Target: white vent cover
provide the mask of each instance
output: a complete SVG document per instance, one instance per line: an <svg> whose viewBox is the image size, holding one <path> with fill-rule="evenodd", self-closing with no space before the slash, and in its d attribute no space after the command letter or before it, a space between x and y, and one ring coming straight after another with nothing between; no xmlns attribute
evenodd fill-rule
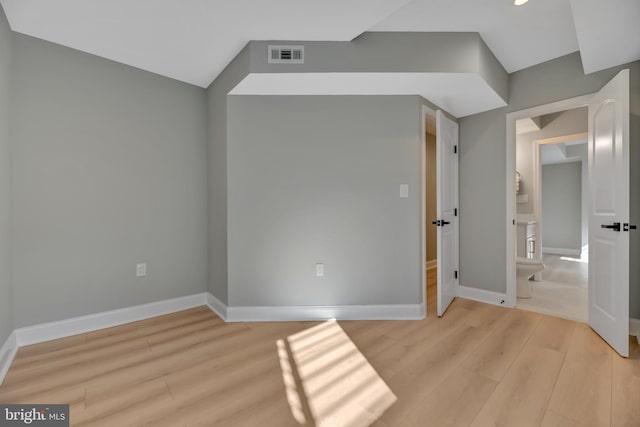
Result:
<svg viewBox="0 0 640 427"><path fill-rule="evenodd" d="M295 46L293 45L268 45L268 63L289 64L304 64L304 46L300 45Z"/></svg>

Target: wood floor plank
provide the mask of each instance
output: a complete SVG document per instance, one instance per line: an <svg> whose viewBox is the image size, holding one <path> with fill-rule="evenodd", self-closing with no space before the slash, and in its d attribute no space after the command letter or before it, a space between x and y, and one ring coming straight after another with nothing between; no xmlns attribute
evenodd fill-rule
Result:
<svg viewBox="0 0 640 427"><path fill-rule="evenodd" d="M108 339L113 337L124 338L134 336L139 336L159 330L164 330L167 325L174 327L201 317L215 318L222 322L222 320L217 316L206 306L203 306L168 314L154 318L152 322L148 319L109 328L102 329L88 333L86 333L88 342L99 339Z"/></svg>
<svg viewBox="0 0 640 427"><path fill-rule="evenodd" d="M500 381L528 340L537 323L540 319L540 315L530 312L523 312L514 310L505 316L502 322L498 325L487 339L482 343L480 347L467 358L461 366L465 369L483 375L495 381Z"/></svg>
<svg viewBox="0 0 640 427"><path fill-rule="evenodd" d="M503 326L497 327L483 345L497 345L496 359L501 362L497 364L487 363L492 369L475 369L478 373L500 381L495 390L473 422L473 426L498 425L539 426L544 417L547 406L572 337L574 322L542 316L530 318L531 314L516 310L509 315L522 318L520 322L506 321ZM507 359L500 356L510 354L512 346L495 342L495 338L514 339L512 334L508 334L504 328L519 330L527 339L504 374L500 374ZM472 356L464 362L471 369L488 365L467 362L476 356ZM480 360L491 360L487 353L482 353ZM530 325L536 326L527 334ZM486 347L482 350L487 351Z"/></svg>
<svg viewBox="0 0 640 427"><path fill-rule="evenodd" d="M16 355L16 363L12 366L19 366L21 362L27 361L32 357L38 358L56 351L67 349L86 344L87 340L87 334L81 334L33 345L26 346L19 348L19 349Z"/></svg>
<svg viewBox="0 0 640 427"><path fill-rule="evenodd" d="M438 345L431 345L424 343L424 347L415 347L410 356L397 362L403 366L397 369L397 374L389 379L388 384L398 398L398 402L383 415L382 420L388 424L395 425L403 418L406 412L420 405L426 396L432 391L451 373L458 367L462 359L475 349L479 343L485 339L486 334L476 328L463 324L457 330L438 342Z"/></svg>
<svg viewBox="0 0 640 427"><path fill-rule="evenodd" d="M548 399L552 392L559 372L563 362L564 355L559 352L531 345L524 347L496 389L471 425L475 427L494 426L516 426L520 427L535 426L540 426L546 410Z"/></svg>
<svg viewBox="0 0 640 427"><path fill-rule="evenodd" d="M109 386L87 388L85 400L84 410L77 414L74 420L74 424L79 425L84 425L99 424L108 420L113 422L113 415L120 412L143 406L160 404L163 405L172 405L173 398L164 379L160 378L136 384L130 384L125 387L113 387Z"/></svg>
<svg viewBox="0 0 640 427"><path fill-rule="evenodd" d="M621 357L617 355L613 355L612 400L612 409L611 414L612 426L618 427L621 426L627 427L636 426L640 426L640 355L631 353L631 357L627 359Z"/></svg>
<svg viewBox="0 0 640 427"><path fill-rule="evenodd" d="M416 407L409 411L395 424L400 427L417 426L424 426L426 419L430 425L452 427L456 426L463 427L469 426L495 389L497 382L485 377L463 369L458 369L450 375Z"/></svg>
<svg viewBox="0 0 640 427"><path fill-rule="evenodd" d="M530 344L539 347L556 351L565 354L570 344L571 340L577 322L559 318L542 315L531 335Z"/></svg>
<svg viewBox="0 0 640 427"><path fill-rule="evenodd" d="M584 425L576 421L562 416L548 409L542 422L541 427L583 427Z"/></svg>
<svg viewBox="0 0 640 427"><path fill-rule="evenodd" d="M49 366L58 359L66 359L73 355L86 354L91 350L101 353L123 342L132 341L137 338L152 337L156 334L162 334L182 328L186 325L190 326L205 321L216 323L222 323L210 310L206 309L208 313L198 308L192 313L180 312L155 318L153 324L142 321L121 326L122 332L117 334L117 328L111 328L31 346L24 348L28 350L34 348L34 354L25 354L21 353L12 366L16 368L34 366L45 360ZM66 340L74 340L72 346ZM157 325L155 319L159 319Z"/></svg>
<svg viewBox="0 0 640 427"><path fill-rule="evenodd" d="M594 332L586 324L577 324L553 393L549 405L549 409L557 414L582 424L603 427L609 426L611 421L612 368L613 350Z"/></svg>

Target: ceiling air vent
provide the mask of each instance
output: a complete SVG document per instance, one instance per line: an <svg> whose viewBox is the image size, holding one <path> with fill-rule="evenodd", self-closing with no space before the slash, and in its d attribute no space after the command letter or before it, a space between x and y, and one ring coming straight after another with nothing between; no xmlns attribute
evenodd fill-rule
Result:
<svg viewBox="0 0 640 427"><path fill-rule="evenodd" d="M304 64L304 46L300 45L298 46L270 45L268 45L268 63L286 64Z"/></svg>

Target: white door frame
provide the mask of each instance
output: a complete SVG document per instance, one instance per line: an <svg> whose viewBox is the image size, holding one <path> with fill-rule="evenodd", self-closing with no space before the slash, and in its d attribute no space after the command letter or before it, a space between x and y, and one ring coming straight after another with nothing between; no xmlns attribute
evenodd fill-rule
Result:
<svg viewBox="0 0 640 427"><path fill-rule="evenodd" d="M566 142L570 142L582 139L588 140L588 131L581 133L573 134L535 140L533 145L534 155L534 184L533 188L534 200L534 217L536 221L536 234L534 258L540 260L542 259L542 250L543 246L542 231L543 227L542 218L542 161L541 152L542 146L549 144L556 144ZM581 222L583 221L584 205L585 201L581 201ZM585 163L581 167L581 180L585 169L588 165ZM588 195L588 189L581 189L581 196ZM534 278L540 281L542 273L537 273ZM582 223L581 225L581 239L582 237ZM589 159L583 159L587 162ZM576 254L581 256L581 253Z"/></svg>
<svg viewBox="0 0 640 427"><path fill-rule="evenodd" d="M516 159L516 120L531 117L554 113L587 106L594 93L589 94L517 111L506 114L506 255L506 307L516 307L516 225L517 215L515 185Z"/></svg>
<svg viewBox="0 0 640 427"><path fill-rule="evenodd" d="M420 225L421 235L420 258L420 275L421 317L426 317L427 298L426 289L427 284L426 263L426 143L426 120L428 116L435 121L436 113L433 109L423 105L421 111L421 160L420 200Z"/></svg>

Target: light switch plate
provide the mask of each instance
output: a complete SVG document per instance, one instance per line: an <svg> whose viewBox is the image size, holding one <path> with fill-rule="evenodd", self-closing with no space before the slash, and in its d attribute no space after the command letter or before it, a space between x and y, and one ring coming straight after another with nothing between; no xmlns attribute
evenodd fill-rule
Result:
<svg viewBox="0 0 640 427"><path fill-rule="evenodd" d="M316 266L316 276L319 277L323 277L324 275L324 264L322 263L317 263Z"/></svg>
<svg viewBox="0 0 640 427"><path fill-rule="evenodd" d="M408 184L401 184L400 187L400 197L403 198L407 198L409 194L409 188Z"/></svg>
<svg viewBox="0 0 640 427"><path fill-rule="evenodd" d="M147 267L146 263L140 263L136 265L136 277L141 277L146 276L146 267Z"/></svg>

